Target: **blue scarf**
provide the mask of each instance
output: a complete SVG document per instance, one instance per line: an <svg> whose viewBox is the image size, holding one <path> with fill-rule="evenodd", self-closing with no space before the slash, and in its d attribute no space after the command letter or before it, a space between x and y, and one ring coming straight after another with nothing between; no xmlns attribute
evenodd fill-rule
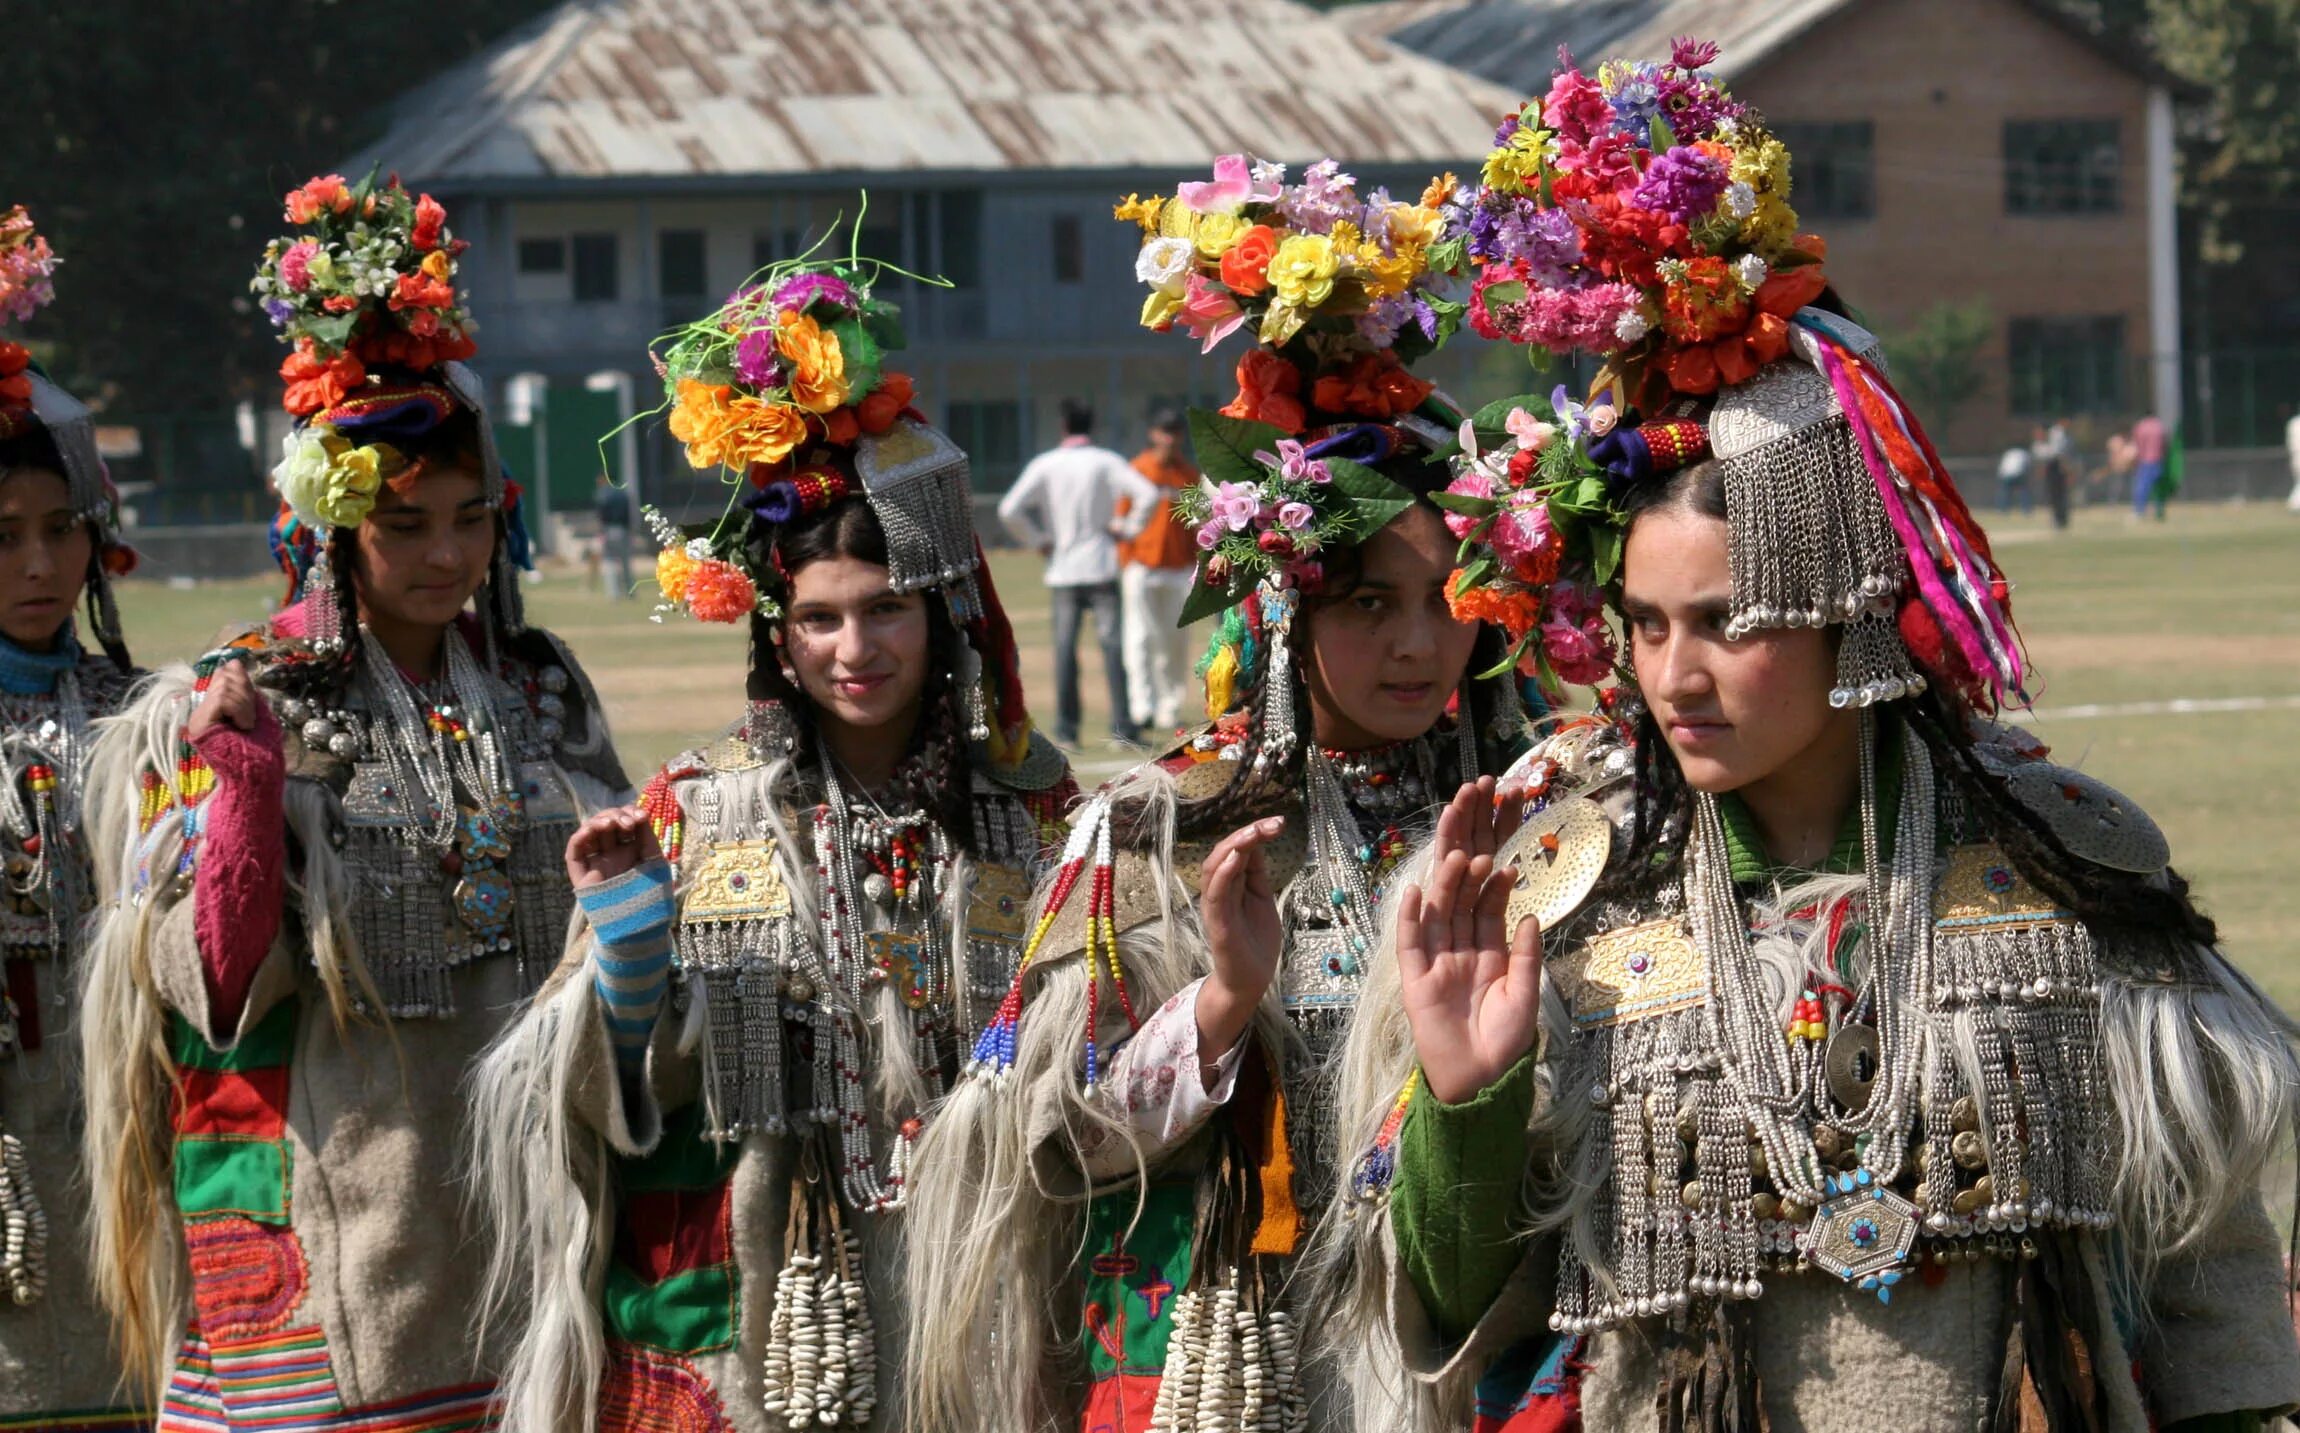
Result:
<svg viewBox="0 0 2300 1433"><path fill-rule="evenodd" d="M44 695L53 692L61 675L79 664L81 652L73 627L67 623L53 652L43 653L27 651L0 634L0 690L13 695Z"/></svg>

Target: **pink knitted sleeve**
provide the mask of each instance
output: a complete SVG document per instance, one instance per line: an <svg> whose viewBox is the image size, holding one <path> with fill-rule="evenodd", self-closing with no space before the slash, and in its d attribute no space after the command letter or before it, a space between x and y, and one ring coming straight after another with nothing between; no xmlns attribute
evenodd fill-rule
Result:
<svg viewBox="0 0 2300 1433"><path fill-rule="evenodd" d="M206 803L204 832L195 875L194 928L208 991L210 1030L220 1037L235 1029L248 992L280 925L284 896L285 837L283 732L268 703L258 700L258 724L251 733L222 722L202 732L193 744L215 775L217 785Z"/></svg>

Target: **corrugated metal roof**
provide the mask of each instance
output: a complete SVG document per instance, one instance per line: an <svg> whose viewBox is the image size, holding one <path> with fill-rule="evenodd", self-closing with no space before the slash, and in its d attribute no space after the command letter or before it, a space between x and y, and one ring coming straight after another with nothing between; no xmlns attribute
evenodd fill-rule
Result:
<svg viewBox="0 0 2300 1433"><path fill-rule="evenodd" d="M1674 36L1692 36L1717 42L1722 53L1714 68L1728 83L1759 68L1815 25L1859 0L1377 0L1336 12L1369 36L1390 40L1416 52L1526 94L1545 91L1561 45L1589 66L1614 56L1665 60ZM2151 60L2107 39L2098 25L2085 22L2052 0L2018 0L2021 5L2117 63L2154 81L2189 90Z"/></svg>
<svg viewBox="0 0 2300 1433"><path fill-rule="evenodd" d="M360 157L432 186L549 179L731 176L936 170L1199 169L1212 154L1240 150L1290 162L1331 154L1359 163L1444 163L1483 153L1495 121L1519 96L1386 40L1355 23L1284 0L576 0L401 99L387 135Z"/></svg>

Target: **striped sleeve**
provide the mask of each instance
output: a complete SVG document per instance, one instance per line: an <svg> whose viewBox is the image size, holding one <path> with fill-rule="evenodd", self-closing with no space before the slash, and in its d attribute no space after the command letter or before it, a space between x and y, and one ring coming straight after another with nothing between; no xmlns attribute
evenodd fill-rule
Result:
<svg viewBox="0 0 2300 1433"><path fill-rule="evenodd" d="M598 939L594 982L618 1065L627 1074L642 1070L644 1054L666 991L673 907L671 892L673 876L668 862L658 859L577 892L578 900Z"/></svg>

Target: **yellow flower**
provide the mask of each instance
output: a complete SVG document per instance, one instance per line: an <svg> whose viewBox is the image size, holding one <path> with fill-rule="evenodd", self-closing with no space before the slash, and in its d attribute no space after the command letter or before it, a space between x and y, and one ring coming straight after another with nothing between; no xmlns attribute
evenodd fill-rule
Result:
<svg viewBox="0 0 2300 1433"><path fill-rule="evenodd" d="M1485 161L1482 177L1486 186L1500 192L1529 195L1538 189L1540 168L1550 136L1550 132L1531 125L1523 125L1513 133L1508 143L1490 152Z"/></svg>
<svg viewBox="0 0 2300 1433"><path fill-rule="evenodd" d="M1408 247L1425 248L1436 241L1442 229L1443 217L1436 207L1425 205L1400 205L1392 205L1384 214L1391 244L1401 249Z"/></svg>
<svg viewBox="0 0 2300 1433"><path fill-rule="evenodd" d="M723 385L711 385L689 377L680 379L668 424L672 436L684 445L690 465L701 471L725 465L729 458L735 420L728 407L730 388Z"/></svg>
<svg viewBox="0 0 2300 1433"><path fill-rule="evenodd" d="M689 580L699 564L682 546L671 546L663 549L658 555L655 572L659 589L666 601L675 604L683 602Z"/></svg>
<svg viewBox="0 0 2300 1433"><path fill-rule="evenodd" d="M1157 233L1160 220L1160 212L1168 201L1166 196L1154 195L1146 199L1132 193L1114 207L1113 218L1122 221L1135 221L1145 234Z"/></svg>
<svg viewBox="0 0 2300 1433"><path fill-rule="evenodd" d="M1404 292L1422 266L1421 251L1402 249L1394 255L1386 255L1369 245L1361 257L1359 267L1360 277L1370 297L1377 298L1392 296Z"/></svg>
<svg viewBox="0 0 2300 1433"><path fill-rule="evenodd" d="M1297 309L1314 309L1330 296L1338 266L1333 240L1321 234L1294 234L1281 241L1269 267L1269 279L1278 302L1284 306Z"/></svg>
<svg viewBox="0 0 2300 1433"><path fill-rule="evenodd" d="M729 445L730 456L740 464L781 464L806 437L807 423L800 410L790 405L749 396L735 399L729 409L733 424Z"/></svg>
<svg viewBox="0 0 2300 1433"><path fill-rule="evenodd" d="M789 365L789 390L792 401L807 411L819 414L828 413L848 401L849 389L840 342L835 334L822 328L812 317L787 309L778 315L777 348Z"/></svg>
<svg viewBox="0 0 2300 1433"><path fill-rule="evenodd" d="M1237 238L1248 226L1246 220L1238 213L1211 213L1199 217L1194 238L1198 253L1209 259L1219 259L1235 242Z"/></svg>
<svg viewBox="0 0 2300 1433"><path fill-rule="evenodd" d="M1772 263L1788 251L1796 235L1798 219L1788 200L1791 192L1790 153L1779 139L1768 135L1737 149L1729 174L1731 183L1747 185L1756 198L1754 208L1741 219L1740 239Z"/></svg>
<svg viewBox="0 0 2300 1433"><path fill-rule="evenodd" d="M427 277L437 282L446 283L453 277L452 261L445 249L438 249L433 251L424 258L420 266L421 272Z"/></svg>
<svg viewBox="0 0 2300 1433"><path fill-rule="evenodd" d="M283 499L305 521L327 526L356 527L368 516L383 485L400 474L408 466L404 455L386 443L359 447L329 424L314 424L287 436L282 462L273 469L273 479Z"/></svg>
<svg viewBox="0 0 2300 1433"><path fill-rule="evenodd" d="M1154 289L1145 298L1140 317L1141 327L1162 331L1169 327L1179 313L1182 301L1180 294Z"/></svg>
<svg viewBox="0 0 2300 1433"><path fill-rule="evenodd" d="M1432 179L1421 196L1420 207L1434 209L1440 207L1451 197L1458 185L1457 176L1450 170Z"/></svg>

